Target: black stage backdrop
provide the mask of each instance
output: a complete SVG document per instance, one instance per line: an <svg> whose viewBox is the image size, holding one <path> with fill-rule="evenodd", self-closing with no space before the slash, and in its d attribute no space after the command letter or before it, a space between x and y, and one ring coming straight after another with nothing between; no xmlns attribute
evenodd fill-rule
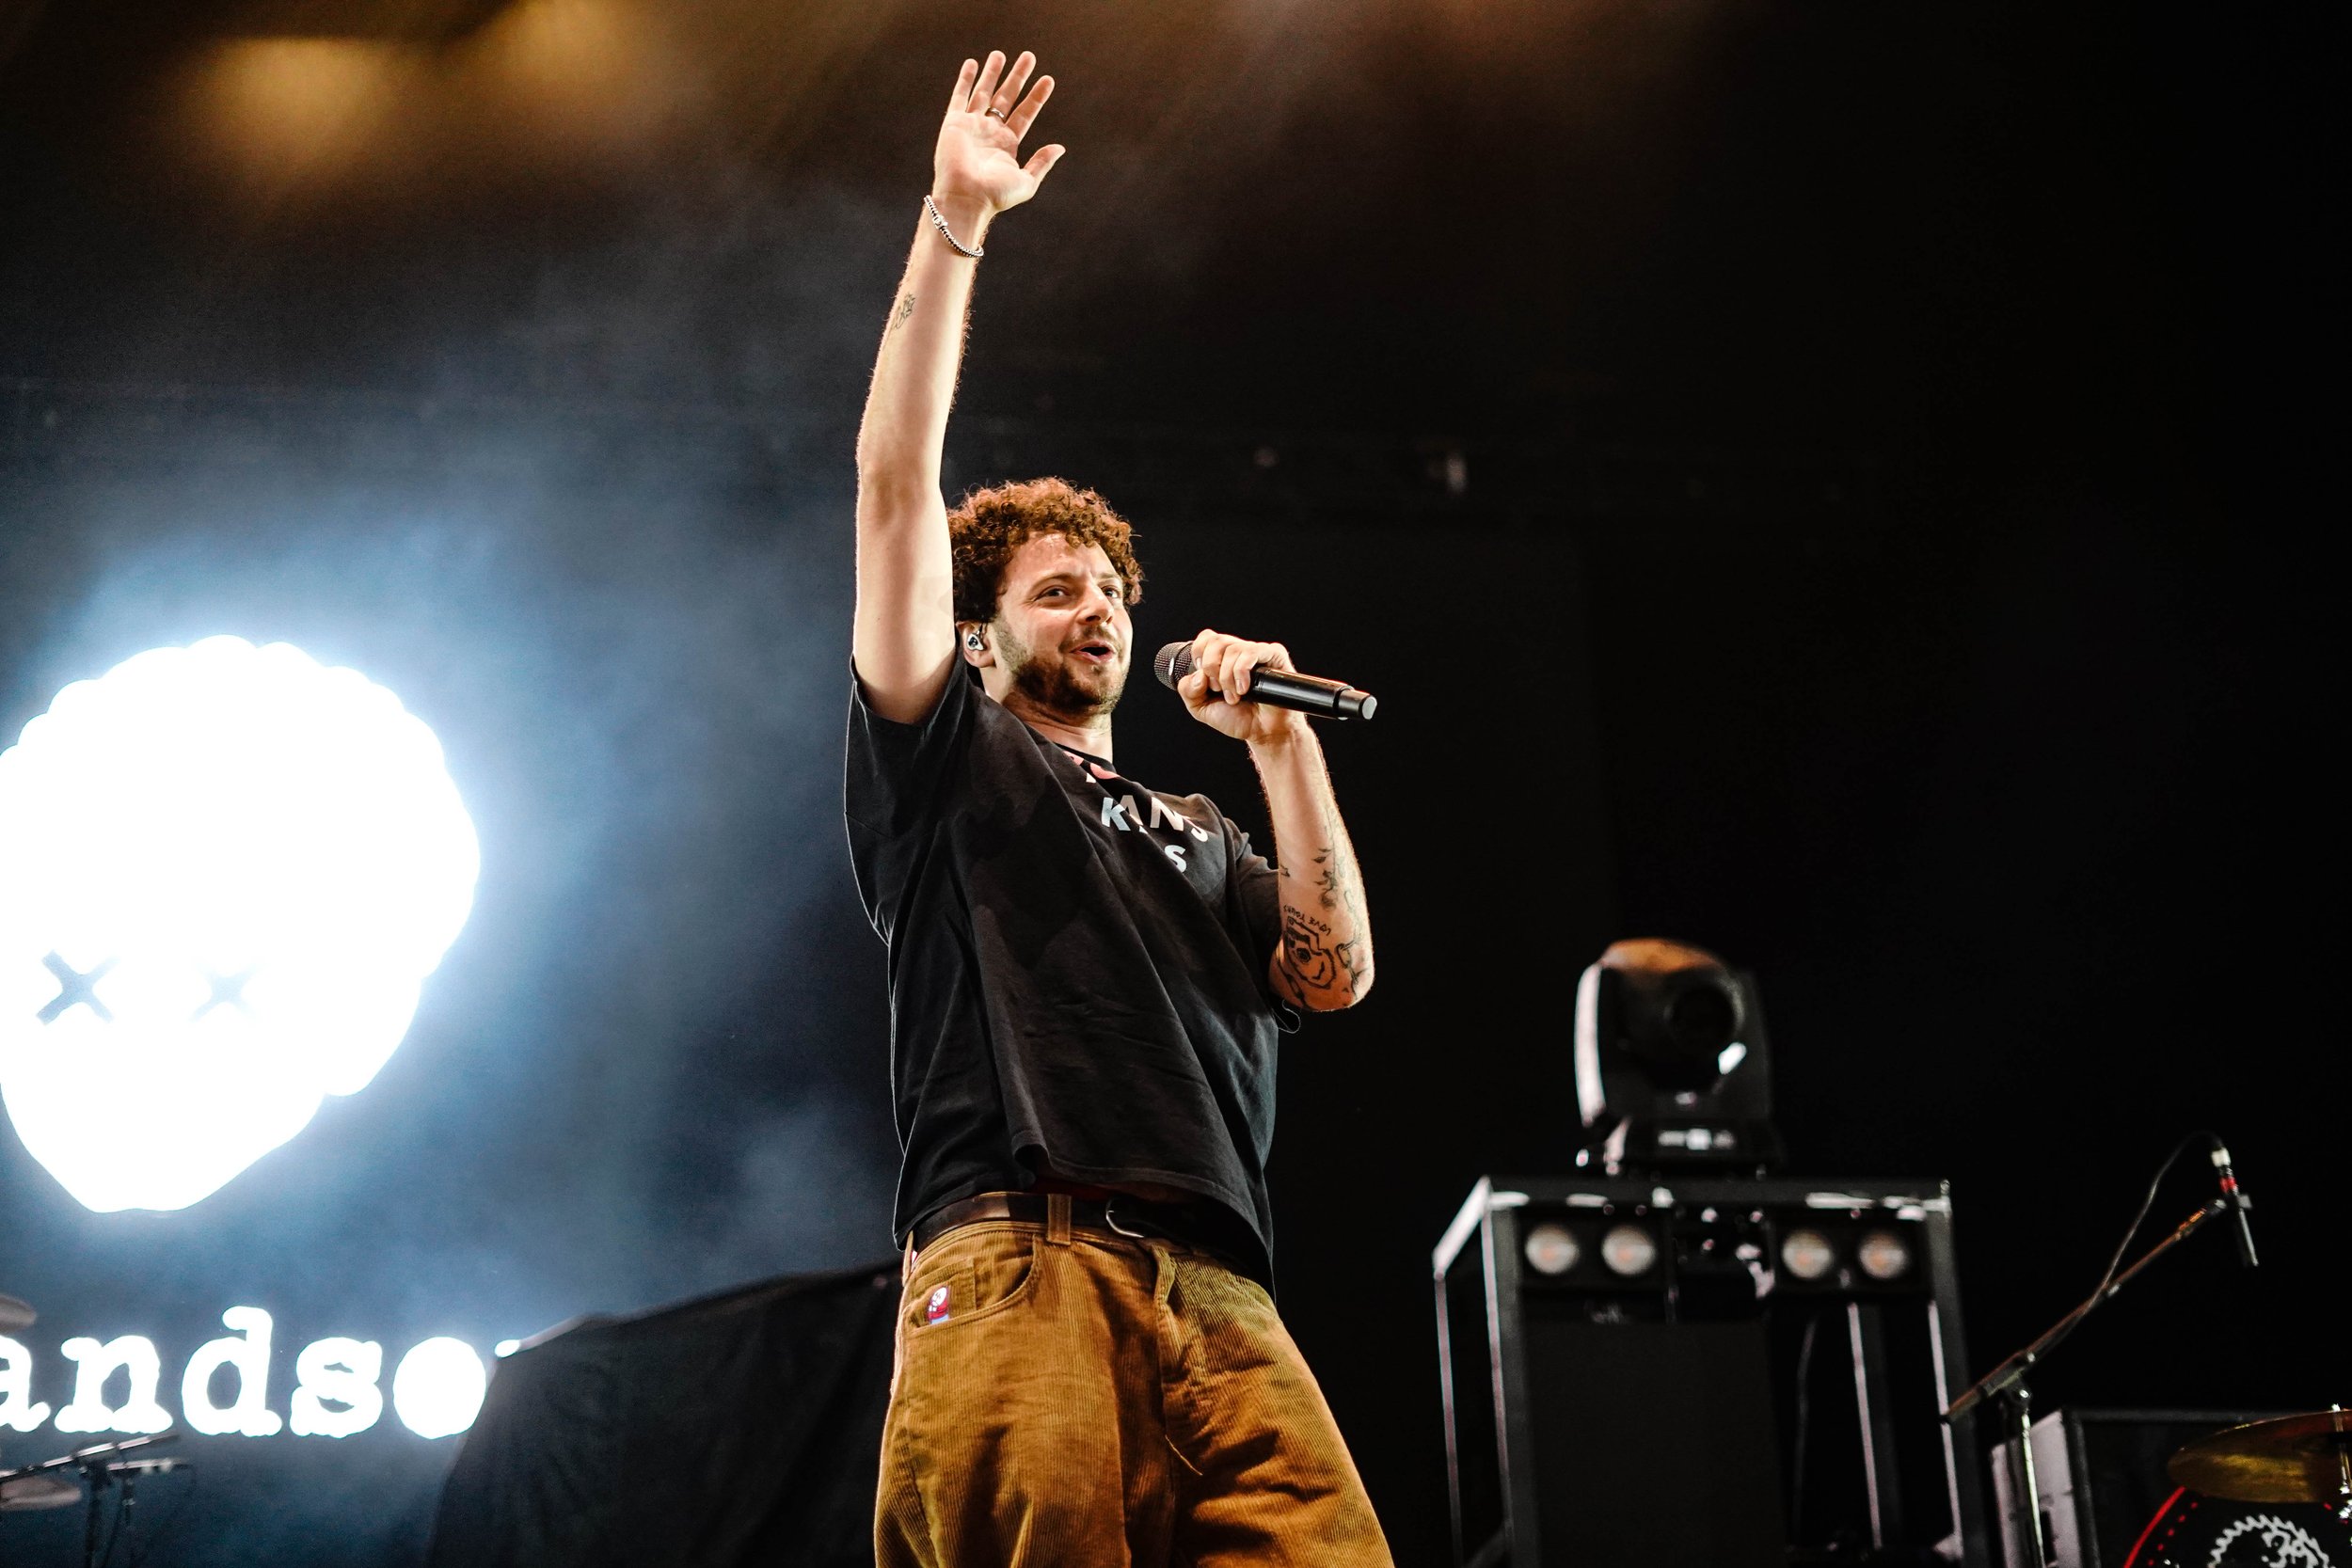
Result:
<svg viewBox="0 0 2352 1568"><path fill-rule="evenodd" d="M528 1568L557 1562L590 1568L728 1568L776 1563L841 1568L872 1561L872 1506L890 1375L898 1271L887 1268L772 1282L629 1319L583 1321L516 1352L461 1449L437 1511L428 1568Z"/></svg>
<svg viewBox="0 0 2352 1568"><path fill-rule="evenodd" d="M1612 936L1661 933L1709 945L1760 974L1796 1173L1952 1178L1972 1354L1989 1365L2088 1290L2156 1159L2191 1126L2231 1136L2266 1256L2249 1277L2213 1237L2142 1282L2045 1370L2043 1404L2304 1408L2339 1396L2347 1369L2333 1302L2344 1072L2333 1027L2330 587L2309 548L2326 408L2295 372L2322 310L2295 62L2332 57L2258 21L2124 5L1945 13L1835 4L1328 3L1189 10L1019 4L974 26L968 7L673 6L677 34L614 58L675 62L693 89L573 150L447 113L339 186L193 169L171 73L221 35L293 24L273 8L17 4L0 23L0 742L73 681L146 648L229 631L363 669L436 727L485 843L478 904L384 1075L212 1198L181 1215L90 1215L0 1136L0 1287L37 1302L34 1397L61 1402L67 1335L154 1337L175 1409L178 1368L233 1304L276 1314L275 1408L307 1340L498 1339L868 1260L884 1247L891 1179L880 949L854 905L836 814L848 611L850 419L915 206L941 87L966 50L1035 40L1066 83L1052 111L1073 151L1037 207L992 235L951 458L953 485L1053 470L1102 486L1142 529L1141 646L1213 625L1284 638L1305 664L1379 692L1381 719L1330 747L1380 921L1379 990L1285 1049L1275 1182L1283 1301L1407 1565L1441 1562L1446 1528L1426 1257L1478 1174L1561 1168L1575 1144L1566 1003L1575 974ZM453 1449L387 1418L351 1439L207 1437L141 1500L152 1564L416 1564ZM1120 714L1122 761L1256 816L1246 764L1145 686ZM5 1515L10 1561L73 1561L76 1519ZM0 1432L11 1462L84 1439ZM353 4L355 35L399 37L389 8Z"/></svg>

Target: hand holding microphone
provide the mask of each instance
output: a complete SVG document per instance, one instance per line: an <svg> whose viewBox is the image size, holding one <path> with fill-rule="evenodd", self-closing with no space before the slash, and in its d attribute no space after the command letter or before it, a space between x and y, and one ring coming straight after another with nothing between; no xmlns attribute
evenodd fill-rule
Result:
<svg viewBox="0 0 2352 1568"><path fill-rule="evenodd" d="M1227 734L1246 740L1274 739L1292 725L1277 709L1332 719L1373 719L1377 699L1338 681L1298 673L1282 644L1251 641L1205 629L1196 639L1164 645L1152 662L1160 682L1179 692L1195 717Z"/></svg>

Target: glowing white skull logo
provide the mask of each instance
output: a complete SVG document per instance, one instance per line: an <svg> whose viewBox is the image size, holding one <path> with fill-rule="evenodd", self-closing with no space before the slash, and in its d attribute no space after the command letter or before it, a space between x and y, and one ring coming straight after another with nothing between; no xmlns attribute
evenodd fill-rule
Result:
<svg viewBox="0 0 2352 1568"><path fill-rule="evenodd" d="M479 865L478 842L433 734L390 693L350 669L325 668L296 647L219 637L131 657L100 679L71 684L0 758L0 1095L26 1148L88 1209L179 1210L204 1198L305 1127L326 1094L350 1095L369 1084L405 1034L420 990L469 915Z"/></svg>

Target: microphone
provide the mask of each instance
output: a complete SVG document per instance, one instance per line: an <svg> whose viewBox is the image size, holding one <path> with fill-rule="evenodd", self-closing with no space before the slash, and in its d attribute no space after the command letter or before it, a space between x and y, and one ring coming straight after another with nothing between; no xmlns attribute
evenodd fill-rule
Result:
<svg viewBox="0 0 2352 1568"><path fill-rule="evenodd" d="M2258 1259L2248 1216L2251 1207L2250 1200L2240 1186L2233 1169L2229 1150L2216 1138L2210 1159L2218 1175L2223 1203L2233 1216L2233 1235L2241 1266L2251 1268L2258 1266Z"/></svg>
<svg viewBox="0 0 2352 1568"><path fill-rule="evenodd" d="M1262 664L1252 670L1249 688L1243 700L1303 712L1314 717L1336 720L1356 719L1370 721L1375 716L1376 698L1339 681L1277 670ZM1166 644L1153 658L1153 670L1161 683L1172 689L1194 670L1192 644L1188 640Z"/></svg>

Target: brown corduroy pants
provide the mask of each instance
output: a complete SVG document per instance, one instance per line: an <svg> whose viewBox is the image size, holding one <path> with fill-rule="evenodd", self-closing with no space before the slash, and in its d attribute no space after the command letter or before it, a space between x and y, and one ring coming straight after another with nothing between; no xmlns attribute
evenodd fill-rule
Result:
<svg viewBox="0 0 2352 1568"><path fill-rule="evenodd" d="M1263 1288L1209 1256L1178 1243L1072 1232L1067 1198L1056 1196L1045 1223L997 1221L954 1229L911 1260L899 1312L893 1391L884 1431L876 1531L879 1568L1211 1568L1279 1563L1307 1568L1391 1568L1391 1560L1368 1497L1317 1385Z"/></svg>

